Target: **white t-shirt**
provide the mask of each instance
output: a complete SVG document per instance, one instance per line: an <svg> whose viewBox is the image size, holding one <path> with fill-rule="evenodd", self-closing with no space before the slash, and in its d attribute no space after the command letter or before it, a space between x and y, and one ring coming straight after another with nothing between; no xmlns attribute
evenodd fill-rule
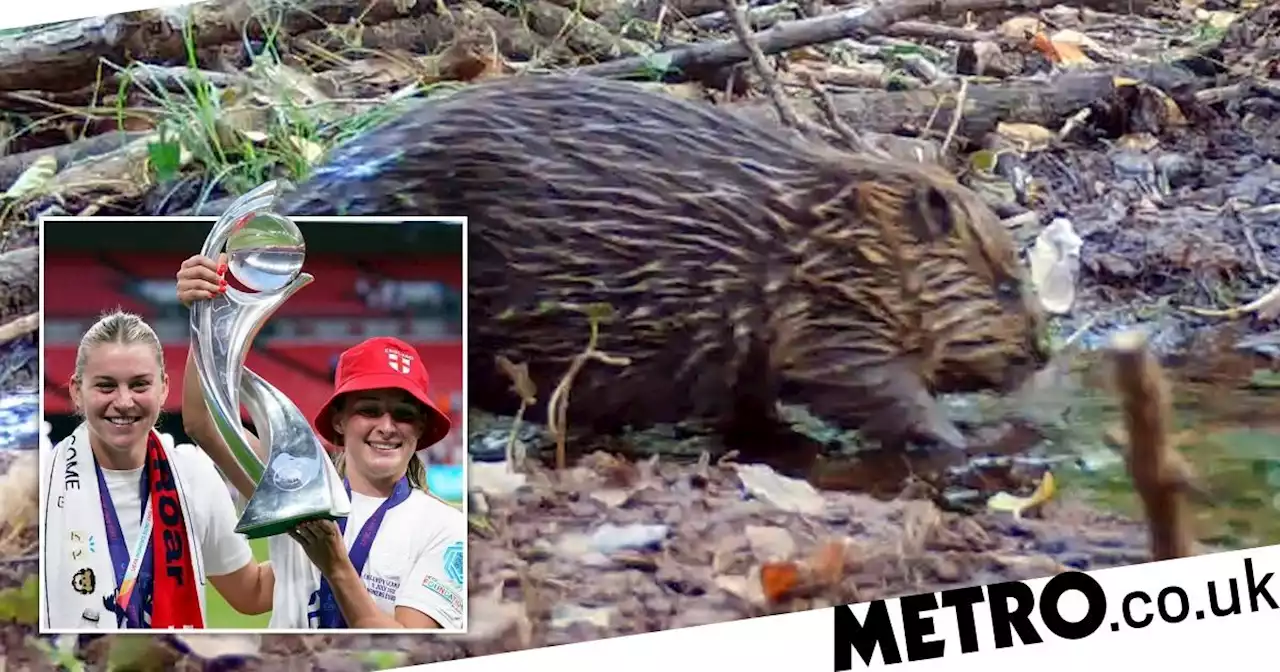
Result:
<svg viewBox="0 0 1280 672"><path fill-rule="evenodd" d="M430 616L446 630L461 630L464 625L465 593L465 539L467 523L463 512L417 489L413 489L405 501L388 511L373 543L362 574L364 584L380 610L393 617L397 605L412 608ZM318 590L320 575L300 545L287 535L277 535L268 540L276 581L270 627L286 629L318 629ZM364 524L385 500L352 492L352 512L347 521L344 540L349 549Z"/></svg>
<svg viewBox="0 0 1280 672"><path fill-rule="evenodd" d="M186 496L190 498L187 509L194 520L187 521L189 533L199 541L204 576L221 576L239 570L254 559L247 538L234 531L239 518L225 488L221 474L207 454L195 447L184 445L178 447L166 446L166 452L182 475ZM119 471L102 468L103 476L112 498L125 540L127 550L133 548L140 533L141 506L139 486L142 468Z"/></svg>

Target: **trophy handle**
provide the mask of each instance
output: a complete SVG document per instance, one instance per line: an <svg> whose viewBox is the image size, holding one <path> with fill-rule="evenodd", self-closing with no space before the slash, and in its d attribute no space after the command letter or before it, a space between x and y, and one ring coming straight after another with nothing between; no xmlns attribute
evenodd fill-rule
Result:
<svg viewBox="0 0 1280 672"><path fill-rule="evenodd" d="M271 448L264 476L247 504L236 529L250 539L277 535L286 532L298 523L319 518L347 517L350 513L350 500L341 486L341 479L322 445L301 412L291 400L252 371L246 368L241 392L247 409L256 427L260 427L260 439Z"/></svg>
<svg viewBox="0 0 1280 672"><path fill-rule="evenodd" d="M314 279L304 272L277 294L251 294L229 287L225 293L208 300L195 303L191 310L191 330L197 375L208 409L217 429L246 475L256 483L261 480L265 466L246 439L239 412L243 373L248 371L245 363L249 350L265 322L291 296ZM265 437L260 437L263 446L271 446Z"/></svg>

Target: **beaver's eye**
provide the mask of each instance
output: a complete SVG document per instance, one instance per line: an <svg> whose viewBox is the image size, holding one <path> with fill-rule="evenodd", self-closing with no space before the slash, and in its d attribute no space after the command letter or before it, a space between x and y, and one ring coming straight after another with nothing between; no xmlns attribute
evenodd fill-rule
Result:
<svg viewBox="0 0 1280 672"><path fill-rule="evenodd" d="M922 242L933 242L945 238L953 234L958 227L957 214L953 209L947 195L935 185L927 184L917 188L914 200L908 205L915 210L908 213L908 221L914 233Z"/></svg>
<svg viewBox="0 0 1280 672"><path fill-rule="evenodd" d="M996 286L996 291L999 298L1003 300L1015 301L1022 299L1022 288L1021 283L1016 280L1006 279L998 282Z"/></svg>

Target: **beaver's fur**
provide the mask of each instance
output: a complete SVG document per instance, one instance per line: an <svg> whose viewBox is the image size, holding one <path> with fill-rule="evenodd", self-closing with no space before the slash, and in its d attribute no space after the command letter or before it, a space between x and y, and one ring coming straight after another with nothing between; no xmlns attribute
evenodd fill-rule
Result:
<svg viewBox="0 0 1280 672"><path fill-rule="evenodd" d="M632 360L626 369L590 362L574 379L568 424L605 431L694 418L717 421L738 436L750 436L776 421L776 400L806 405L819 416L897 446L909 441L963 448L965 439L938 409L933 393L1010 388L1046 361L1041 313L1027 288L1014 243L989 208L943 170L802 145L780 130L753 125L718 107L668 96L630 83L566 76L526 76L484 83L430 102L336 150L312 179L284 199L279 211L295 215L466 215L469 219L469 405L508 414L519 402L494 362L498 354L529 365L542 405L588 340L587 318L570 310L546 310L548 304L611 303L619 319L602 327L599 349Z"/></svg>

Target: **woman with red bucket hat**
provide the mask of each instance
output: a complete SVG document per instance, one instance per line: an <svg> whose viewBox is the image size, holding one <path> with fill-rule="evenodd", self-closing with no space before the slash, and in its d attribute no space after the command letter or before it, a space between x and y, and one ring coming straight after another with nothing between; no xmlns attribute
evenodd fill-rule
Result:
<svg viewBox="0 0 1280 672"><path fill-rule="evenodd" d="M301 524L288 534L268 538L274 586L271 629L361 628L461 629L463 625L466 520L461 511L427 493L425 467L414 455L446 437L452 423L428 396L429 375L415 348L395 338L374 337L342 352L336 370L334 391L312 422L317 435L338 449L334 462L353 503L350 517L340 521L313 521ZM251 497L255 484L245 480L227 445L215 429L189 355L184 381L183 411L184 429L227 474L237 474L234 483L244 497ZM186 305L212 298L226 289L225 258L219 262L197 255L185 261L177 275L179 299ZM257 438L246 431L253 449L267 459Z"/></svg>

